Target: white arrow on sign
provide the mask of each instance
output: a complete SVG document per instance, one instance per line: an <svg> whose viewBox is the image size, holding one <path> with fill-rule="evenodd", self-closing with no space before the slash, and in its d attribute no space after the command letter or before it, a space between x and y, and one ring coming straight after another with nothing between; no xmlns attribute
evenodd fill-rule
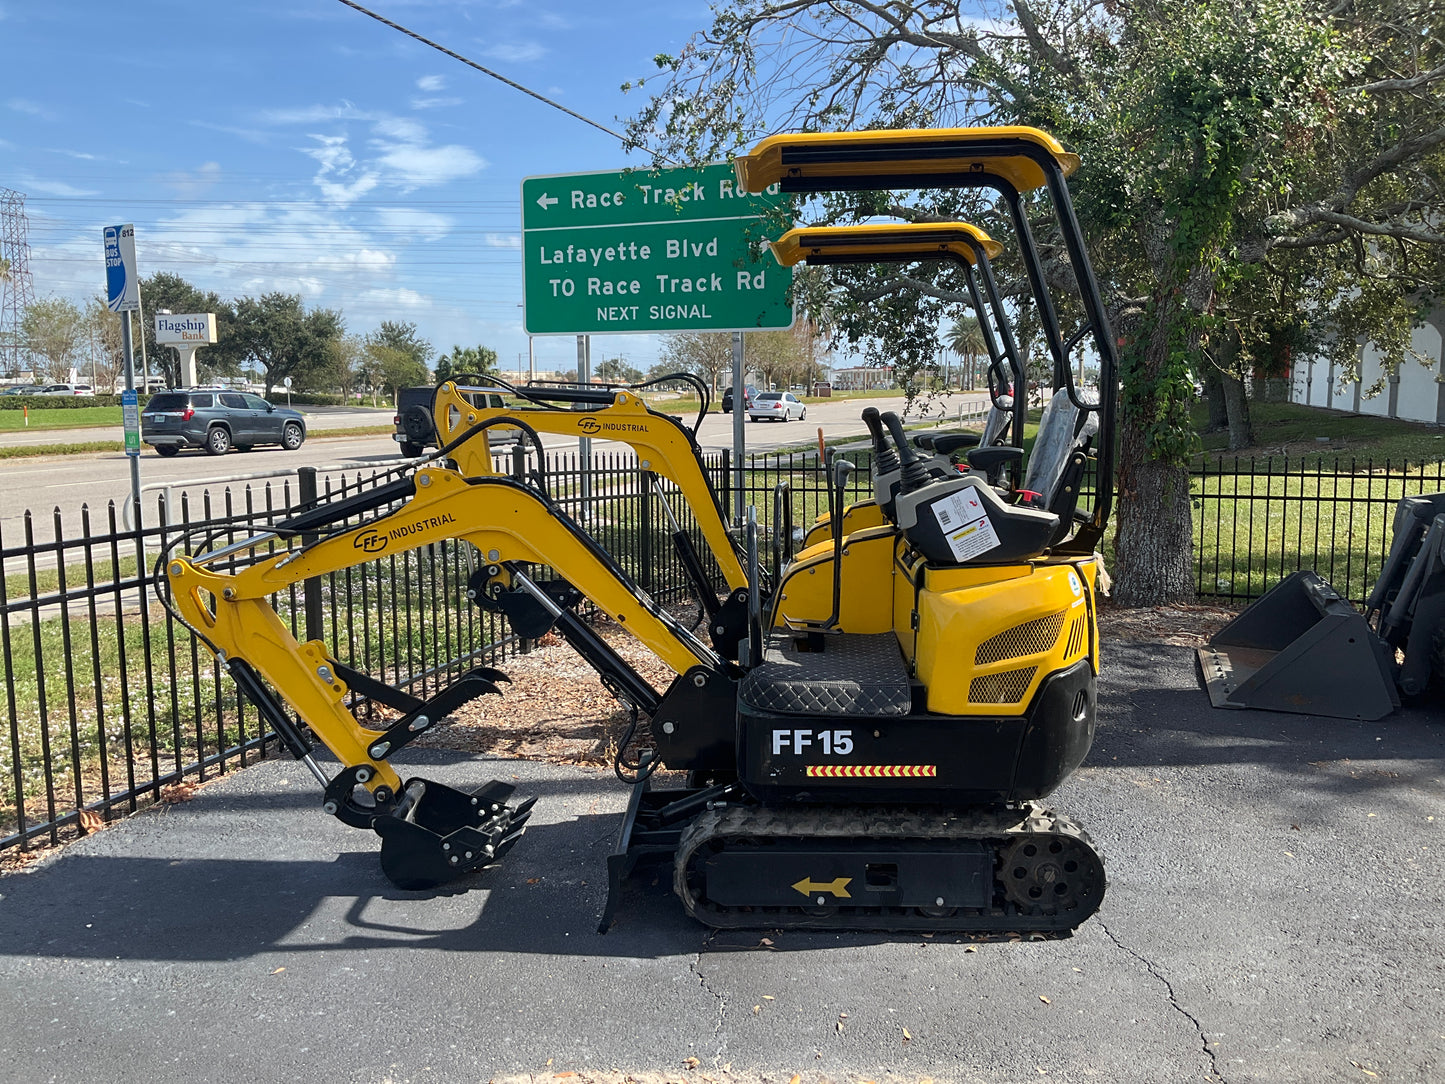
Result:
<svg viewBox="0 0 1445 1084"><path fill-rule="evenodd" d="M544 210L548 209L559 202L559 198L555 197L550 197L544 192L537 201L538 205Z"/></svg>

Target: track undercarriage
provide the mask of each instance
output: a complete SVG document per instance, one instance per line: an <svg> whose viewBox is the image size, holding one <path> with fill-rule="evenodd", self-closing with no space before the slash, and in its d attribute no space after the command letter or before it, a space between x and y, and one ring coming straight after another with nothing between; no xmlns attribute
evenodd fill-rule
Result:
<svg viewBox="0 0 1445 1084"><path fill-rule="evenodd" d="M1032 801L956 809L901 806L763 806L750 801L737 785L653 791L645 781L636 787L610 865L611 885L600 930L609 928L623 883L637 865L671 861L673 888L690 916L713 928L923 930L993 936L1020 934L1067 936L1099 908L1107 885L1103 863L1087 834L1072 821Z"/></svg>

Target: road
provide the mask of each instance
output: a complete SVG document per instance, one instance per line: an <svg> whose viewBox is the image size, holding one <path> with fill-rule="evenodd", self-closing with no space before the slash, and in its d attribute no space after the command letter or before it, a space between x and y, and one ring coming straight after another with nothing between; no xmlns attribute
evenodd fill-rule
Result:
<svg viewBox="0 0 1445 1084"><path fill-rule="evenodd" d="M951 935L710 932L685 918L664 873L630 887L611 932L594 932L607 884L606 859L627 793L608 772L408 750L418 773L467 787L497 776L540 798L526 835L501 864L438 894L396 891L379 874L375 838L322 815L316 788L298 763L276 759L225 777L181 805L159 807L83 839L29 873L0 876L0 1077L16 1080L106 1081L128 1064L156 1083L329 1079L361 1083L495 1080L500 1084L620 1084L627 1073L642 1084L879 1081L955 1084L1226 1082L1421 1082L1445 1079L1439 990L1445 985L1444 895L1439 869L1443 760L1439 708L1412 707L1376 724L1210 708L1187 648L1106 643L1098 734L1087 765L1049 799L1090 831L1109 867L1103 908L1068 941L971 944Z"/></svg>
<svg viewBox="0 0 1445 1084"><path fill-rule="evenodd" d="M326 437L326 430L391 423L390 411L310 411L307 416L309 438L299 451L287 453L278 447L259 447L248 453L234 452L218 459L196 449L165 460L148 451L141 458L142 487L172 486L175 501L187 490L195 500L205 488L215 494L250 477L264 486L266 472L293 472L302 465L323 468L332 475L354 474L395 464L400 458L396 443L387 435ZM24 542L25 511L32 510L36 542L50 541L54 535L55 510L59 510L63 537L79 534L82 505L103 524L108 502L124 503L130 488L129 464L123 453L107 453L0 460L0 545L9 549ZM748 423L745 428L748 451L766 451L809 442L820 425L829 437L860 435L866 431L858 416L865 405L901 412L903 398L811 403L805 423ZM0 445L122 439L118 428L0 434ZM732 447L732 417L710 413L699 432L699 445L706 451ZM552 452L576 451L576 440L546 436L544 443ZM982 401L978 393L951 396L949 411ZM594 439L593 451L615 451L626 446ZM142 502L147 511L155 506L153 496Z"/></svg>

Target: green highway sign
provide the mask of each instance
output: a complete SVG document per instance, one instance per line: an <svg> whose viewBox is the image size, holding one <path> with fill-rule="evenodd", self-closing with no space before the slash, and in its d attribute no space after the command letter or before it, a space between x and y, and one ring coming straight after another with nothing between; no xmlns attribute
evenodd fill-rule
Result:
<svg viewBox="0 0 1445 1084"><path fill-rule="evenodd" d="M529 334L586 334L748 330L788 328L794 318L787 297L792 269L780 267L765 248L755 261L749 247L776 232L762 217L786 199L776 190L756 195L738 192L731 164L714 164L697 169L639 170L525 178L522 184L525 328Z"/></svg>

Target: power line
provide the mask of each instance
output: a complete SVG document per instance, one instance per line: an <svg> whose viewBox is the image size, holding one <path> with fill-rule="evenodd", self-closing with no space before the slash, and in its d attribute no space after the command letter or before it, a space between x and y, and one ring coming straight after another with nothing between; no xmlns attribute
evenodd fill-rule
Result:
<svg viewBox="0 0 1445 1084"><path fill-rule="evenodd" d="M466 65L544 103L557 109L619 140L626 149L629 142L625 136L527 87L403 26L390 20L352 0L337 0L342 4L370 17L379 22Z"/></svg>

